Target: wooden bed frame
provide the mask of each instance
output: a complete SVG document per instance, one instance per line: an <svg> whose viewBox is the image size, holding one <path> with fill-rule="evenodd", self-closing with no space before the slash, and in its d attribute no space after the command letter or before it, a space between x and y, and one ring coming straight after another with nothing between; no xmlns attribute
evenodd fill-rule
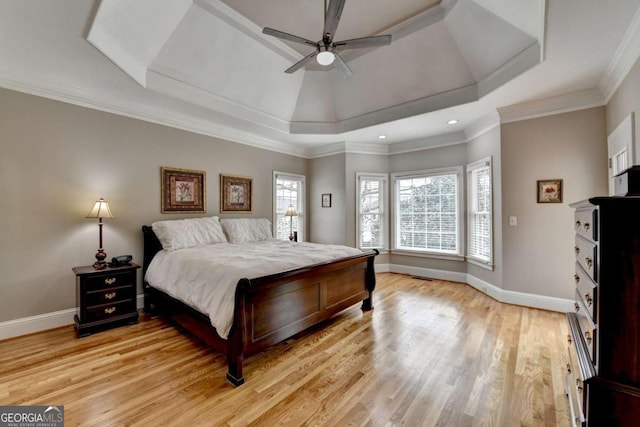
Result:
<svg viewBox="0 0 640 427"><path fill-rule="evenodd" d="M244 358L263 350L331 317L341 311L362 300L362 311L372 310L372 296L375 286L374 258L380 252L373 250L362 254L254 279L241 279L236 287L233 323L227 340L222 339L211 324L209 317L144 282L144 308L146 313L166 315L217 350L226 354L228 367L226 378L234 387L245 383L242 371ZM142 226L144 244L143 278L154 255L163 248L150 226Z"/></svg>

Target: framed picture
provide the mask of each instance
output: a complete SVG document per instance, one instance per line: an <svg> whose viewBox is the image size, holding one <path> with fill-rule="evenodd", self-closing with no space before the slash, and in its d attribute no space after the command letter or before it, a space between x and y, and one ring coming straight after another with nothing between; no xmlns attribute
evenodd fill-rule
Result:
<svg viewBox="0 0 640 427"><path fill-rule="evenodd" d="M248 177L232 175L220 174L220 211L223 213L248 213L252 212L252 178Z"/></svg>
<svg viewBox="0 0 640 427"><path fill-rule="evenodd" d="M537 203L562 203L562 195L563 197L562 188L562 179L553 179L549 180L537 180Z"/></svg>
<svg viewBox="0 0 640 427"><path fill-rule="evenodd" d="M324 209L325 207L330 208L331 206L331 193L324 193L326 194L322 194L321 203L321 205Z"/></svg>
<svg viewBox="0 0 640 427"><path fill-rule="evenodd" d="M172 168L168 167L161 167L161 213L206 213L206 172L204 171Z"/></svg>

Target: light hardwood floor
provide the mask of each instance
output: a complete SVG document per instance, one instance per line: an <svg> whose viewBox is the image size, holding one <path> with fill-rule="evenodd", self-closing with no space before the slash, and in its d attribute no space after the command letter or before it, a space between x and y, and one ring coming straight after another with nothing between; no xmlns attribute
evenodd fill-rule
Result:
<svg viewBox="0 0 640 427"><path fill-rule="evenodd" d="M215 426L274 425L380 426L395 425L418 426L565 426L570 424L563 384L567 355L567 330L564 314L501 304L463 284L435 280L429 281L391 273L380 273L374 295L374 311L365 313L355 306L322 325L246 360L244 371L247 383L236 389L225 383L226 364L223 357L162 319L142 317L139 324L117 328L77 340L71 326L0 342L0 405L65 405L65 425Z"/></svg>

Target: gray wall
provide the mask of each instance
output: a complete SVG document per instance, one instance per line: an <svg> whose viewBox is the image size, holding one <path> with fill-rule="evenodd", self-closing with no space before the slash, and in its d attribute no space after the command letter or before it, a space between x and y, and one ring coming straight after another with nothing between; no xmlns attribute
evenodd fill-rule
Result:
<svg viewBox="0 0 640 427"><path fill-rule="evenodd" d="M607 136L632 112L635 112L634 116L635 134L635 159L634 164L640 164L640 66L640 58L636 62L608 103L606 111L607 121Z"/></svg>
<svg viewBox="0 0 640 427"><path fill-rule="evenodd" d="M575 288L573 242L574 237L573 211L568 204L593 196L607 194L607 162L604 106L568 113L504 124L501 129L502 155L503 277L503 288L514 291L571 299ZM536 181L545 179L563 179L563 204L537 204L536 199ZM510 215L517 216L517 227L504 224Z"/></svg>
<svg viewBox="0 0 640 427"><path fill-rule="evenodd" d="M189 215L160 214L160 166L205 170L207 174L206 195L207 215L219 215L219 173L229 173L254 177L253 217L272 217L272 170L308 174L307 160L80 107L16 92L0 89L0 194L0 283L0 322L75 307L75 279L70 267L92 264L98 244L97 220L84 218L98 197L107 199L116 218L104 220L104 246L109 258L121 254L132 254L136 262L141 263L142 241L140 226L157 220L181 218Z"/></svg>
<svg viewBox="0 0 640 427"><path fill-rule="evenodd" d="M345 221L347 213L345 206L345 154L339 154L314 159L310 161L309 174L312 178L308 179L307 186L309 190L309 197L308 204L310 211L310 228L309 241L327 244L346 244L346 230ZM321 195L327 193L331 194L331 207L322 208Z"/></svg>

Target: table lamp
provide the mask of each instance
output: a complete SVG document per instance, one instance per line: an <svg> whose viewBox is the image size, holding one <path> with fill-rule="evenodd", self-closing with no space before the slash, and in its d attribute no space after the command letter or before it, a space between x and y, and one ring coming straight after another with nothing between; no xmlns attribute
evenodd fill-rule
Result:
<svg viewBox="0 0 640 427"><path fill-rule="evenodd" d="M102 198L100 198L94 205L92 209L86 217L87 218L98 218L99 232L99 249L95 255L96 261L93 266L96 269L104 269L107 265L105 261L107 255L103 249L102 229L103 223L103 218L114 218L107 201Z"/></svg>
<svg viewBox="0 0 640 427"><path fill-rule="evenodd" d="M293 217L297 216L298 215L295 209L292 205L289 205L289 206L285 214L285 217L290 217L290 233L289 240L293 242L294 238L292 227Z"/></svg>

